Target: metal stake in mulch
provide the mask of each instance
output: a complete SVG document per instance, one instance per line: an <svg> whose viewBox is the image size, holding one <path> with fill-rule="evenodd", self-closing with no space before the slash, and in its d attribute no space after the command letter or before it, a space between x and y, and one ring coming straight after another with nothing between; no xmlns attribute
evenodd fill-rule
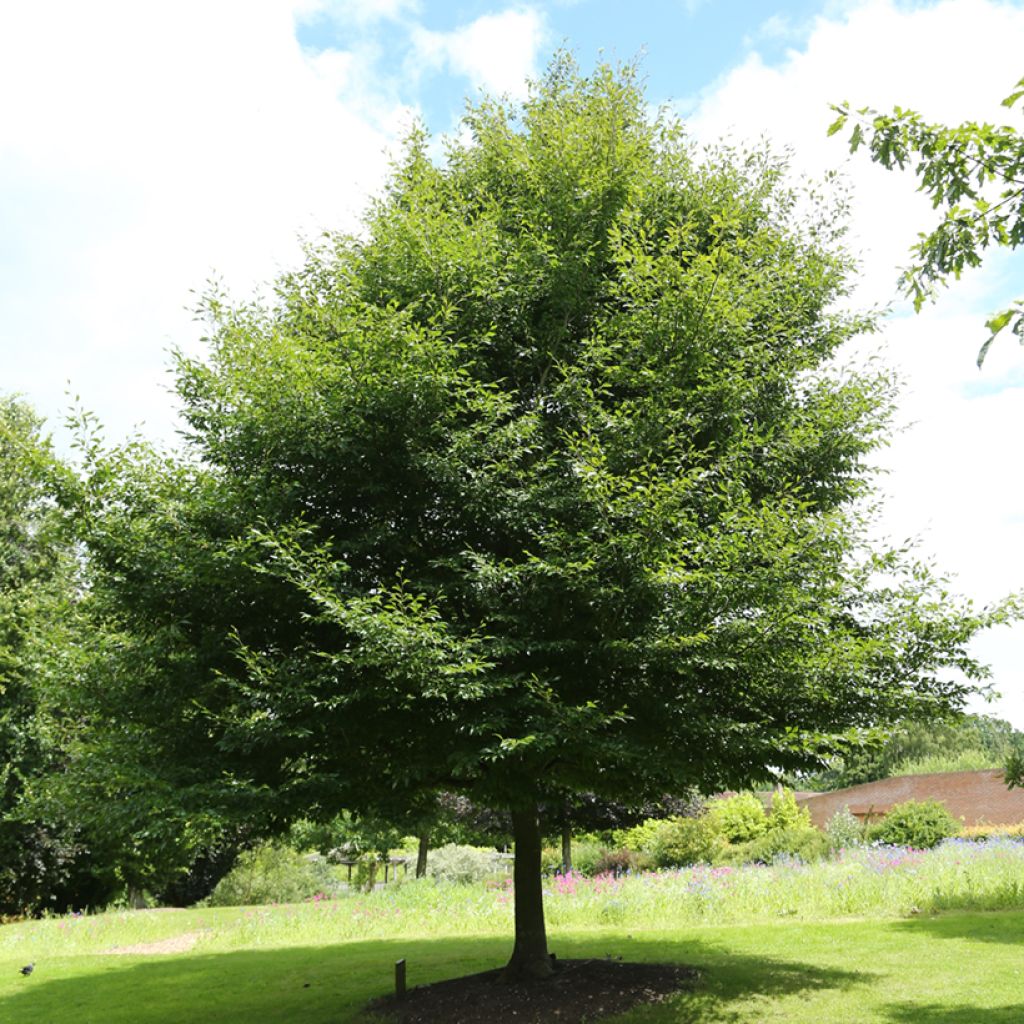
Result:
<svg viewBox="0 0 1024 1024"><path fill-rule="evenodd" d="M403 957L395 962L395 986L396 998L399 1000L404 1000L406 996L406 961Z"/></svg>

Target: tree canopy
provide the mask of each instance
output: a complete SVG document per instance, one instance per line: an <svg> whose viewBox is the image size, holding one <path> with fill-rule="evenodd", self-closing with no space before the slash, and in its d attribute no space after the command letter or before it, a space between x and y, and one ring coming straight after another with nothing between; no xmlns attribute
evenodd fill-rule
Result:
<svg viewBox="0 0 1024 1024"><path fill-rule="evenodd" d="M62 750L39 712L42 682L54 673L67 642L68 626L80 580L70 541L57 505L57 495L69 478L43 433L41 420L21 398L0 395L0 915L21 913L27 910L63 908L63 898L91 889L84 866L82 837L69 814L43 815L29 807L27 798L38 780L61 767Z"/></svg>
<svg viewBox="0 0 1024 1024"><path fill-rule="evenodd" d="M918 310L951 275L958 280L964 268L980 266L985 250L993 245L1016 249L1024 240L1024 135L1011 126L969 121L953 127L925 121L917 112L896 107L890 115L865 107L853 112L847 102L833 108L839 114L828 130L833 135L853 121L849 147L854 153L864 144L873 160L888 169L912 166L921 190L930 197L934 208L944 211L933 230L921 233L912 251L915 262L903 271L899 282ZM980 367L996 335L1008 328L1024 345L1024 296L986 321L990 334L977 355ZM1024 96L1024 77L1002 102L1004 107L1013 108Z"/></svg>
<svg viewBox="0 0 1024 1024"><path fill-rule="evenodd" d="M208 355L175 359L187 454L162 455L138 444L103 453L90 444L82 519L98 641L75 690L91 724L74 752L82 778L104 778L121 814L161 806L154 833L237 815L270 830L299 815L328 818L341 810L405 817L445 790L511 813L516 846L516 945L509 971L531 975L549 971L541 901L537 807L583 792L632 804L690 790L736 789L780 771L812 770L876 726L960 707L982 674L965 650L972 634L1004 612L969 613L905 553L870 551L864 544L871 454L884 440L893 384L884 372L838 366L840 346L874 321L838 310L852 270L833 207L787 181L785 163L763 150L695 149L671 117L651 116L633 70L602 67L588 77L561 56L520 106L490 98L471 108L437 164L427 135L415 130L359 237L326 236L264 304L207 296Z"/></svg>

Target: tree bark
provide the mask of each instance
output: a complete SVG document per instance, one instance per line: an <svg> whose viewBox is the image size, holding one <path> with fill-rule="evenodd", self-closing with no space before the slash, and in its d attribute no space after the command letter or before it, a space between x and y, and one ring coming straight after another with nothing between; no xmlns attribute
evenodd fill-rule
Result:
<svg viewBox="0 0 1024 1024"><path fill-rule="evenodd" d="M563 819L561 834L562 866L562 874L568 874L572 869L572 836L571 825L567 819Z"/></svg>
<svg viewBox="0 0 1024 1024"><path fill-rule="evenodd" d="M427 868L427 859L429 848L429 833L423 832L419 837L419 841L415 873L416 879L425 877Z"/></svg>
<svg viewBox="0 0 1024 1024"><path fill-rule="evenodd" d="M514 860L513 875L514 883L515 941L512 956L504 971L505 981L525 981L549 977L554 971L547 947L541 876L541 838L536 803L528 807L511 811L514 843Z"/></svg>

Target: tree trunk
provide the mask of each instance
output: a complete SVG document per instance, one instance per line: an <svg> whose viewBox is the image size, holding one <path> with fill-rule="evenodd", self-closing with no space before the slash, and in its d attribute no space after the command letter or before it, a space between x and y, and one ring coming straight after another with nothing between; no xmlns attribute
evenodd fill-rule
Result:
<svg viewBox="0 0 1024 1024"><path fill-rule="evenodd" d="M415 873L416 879L425 877L427 868L427 859L429 847L429 833L425 832L419 836L419 841Z"/></svg>
<svg viewBox="0 0 1024 1024"><path fill-rule="evenodd" d="M568 874L572 869L572 838L571 825L566 818L562 823L561 838L562 860L562 870L563 874Z"/></svg>
<svg viewBox="0 0 1024 1024"><path fill-rule="evenodd" d="M512 811L512 820L514 843L514 878L515 942L511 958L504 971L504 980L509 981L535 980L550 976L554 971L547 948L541 877L541 838L536 803L527 808Z"/></svg>

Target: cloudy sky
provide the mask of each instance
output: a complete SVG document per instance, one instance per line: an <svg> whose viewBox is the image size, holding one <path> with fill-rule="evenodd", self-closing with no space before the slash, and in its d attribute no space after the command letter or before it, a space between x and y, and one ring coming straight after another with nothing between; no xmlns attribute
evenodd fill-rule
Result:
<svg viewBox="0 0 1024 1024"><path fill-rule="evenodd" d="M792 148L795 169L813 175L839 168L854 186L853 240L864 262L859 301L888 304L908 246L928 220L929 208L910 180L848 157L842 137L826 138L830 100L878 107L911 106L935 120L991 119L1021 125L1022 115L997 105L1024 72L1024 0L948 0L916 3L872 0L562 0L505 4L500 0L119 0L9 0L0 9L0 390L23 393L48 419L60 445L67 446L62 420L74 395L100 417L113 441L136 429L164 443L174 443L174 406L167 389L167 349L199 347L199 330L188 311L207 280L217 277L237 296L247 296L299 259L299 240L327 229L355 229L366 199L379 188L398 137L418 117L436 134L455 130L465 98L481 89L519 95L557 47L569 46L586 68L602 56L627 59L642 53L649 99L674 105L700 140L760 138ZM1024 292L1024 258L998 253L919 317L895 300L880 346L906 379L898 436L885 455L887 506L878 530L895 539L918 537L921 551L958 578L957 589L981 604L1024 586L1024 484L1017 459L1024 426L1024 352L1009 340L998 342L981 372L974 364L986 313ZM984 708L1024 727L1024 626L980 639L976 653L992 664L1001 700Z"/></svg>

